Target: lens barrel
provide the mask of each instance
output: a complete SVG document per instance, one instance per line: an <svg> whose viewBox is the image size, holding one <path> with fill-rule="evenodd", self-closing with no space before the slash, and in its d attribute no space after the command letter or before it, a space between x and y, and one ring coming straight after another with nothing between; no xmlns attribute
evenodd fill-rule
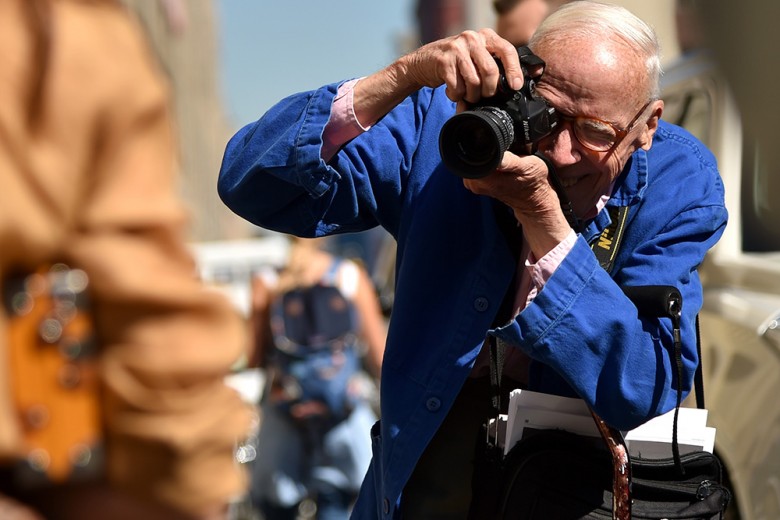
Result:
<svg viewBox="0 0 780 520"><path fill-rule="evenodd" d="M440 154L443 162L452 172L464 178L480 178L489 174L499 166L504 153L514 142L514 125L511 116L504 110L491 106L484 106L457 114L448 120L441 129L439 140Z"/></svg>

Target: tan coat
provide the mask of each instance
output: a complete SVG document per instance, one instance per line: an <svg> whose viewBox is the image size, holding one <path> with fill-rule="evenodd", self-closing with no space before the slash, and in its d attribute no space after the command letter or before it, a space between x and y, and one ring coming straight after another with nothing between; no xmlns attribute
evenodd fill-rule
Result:
<svg viewBox="0 0 780 520"><path fill-rule="evenodd" d="M232 458L234 446L248 432L250 415L236 393L224 385L223 377L245 347L244 327L228 303L196 282L194 264L183 243L187 217L175 189L175 146L166 88L137 27L113 1L52 0L51 43L37 129L27 123L37 63L23 7L29 0L0 0L0 280L13 268L27 268L58 259L88 272L101 347L100 368L103 383L109 480L118 487L195 512L224 501L242 491L246 481ZM0 313L0 458L8 459L22 451L20 429L8 390L10 374L5 363L7 318Z"/></svg>

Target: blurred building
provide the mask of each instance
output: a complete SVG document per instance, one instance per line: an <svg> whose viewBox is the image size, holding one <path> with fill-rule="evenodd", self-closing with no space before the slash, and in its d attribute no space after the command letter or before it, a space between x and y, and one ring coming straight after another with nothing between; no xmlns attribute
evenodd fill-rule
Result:
<svg viewBox="0 0 780 520"><path fill-rule="evenodd" d="M228 210L219 199L216 190L216 180L225 144L233 132L225 115L218 86L219 70L218 54L217 13L214 0L122 0L138 17L147 31L151 43L171 84L181 152L181 192L190 209L191 218L190 239L194 241L205 241L244 238L251 234L251 226Z"/></svg>

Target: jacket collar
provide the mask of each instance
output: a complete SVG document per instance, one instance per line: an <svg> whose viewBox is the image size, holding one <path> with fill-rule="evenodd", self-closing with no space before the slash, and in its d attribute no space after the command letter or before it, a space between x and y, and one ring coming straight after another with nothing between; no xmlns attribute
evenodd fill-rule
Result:
<svg viewBox="0 0 780 520"><path fill-rule="evenodd" d="M615 183L612 194L606 206L632 206L638 204L642 198L648 182L648 164L647 151L639 148L629 159L623 171ZM602 210L586 226L582 234L588 243L602 232L611 223L610 212Z"/></svg>

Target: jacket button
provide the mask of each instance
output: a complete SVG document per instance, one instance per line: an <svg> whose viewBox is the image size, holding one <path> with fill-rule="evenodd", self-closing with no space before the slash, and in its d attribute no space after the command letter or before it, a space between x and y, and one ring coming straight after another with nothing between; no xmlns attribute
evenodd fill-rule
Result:
<svg viewBox="0 0 780 520"><path fill-rule="evenodd" d="M383 508L384 514L389 514L390 510L390 504L389 499L385 498L383 501Z"/></svg>
<svg viewBox="0 0 780 520"><path fill-rule="evenodd" d="M427 399L426 403L426 407L429 411L434 412L440 409L441 405L441 403L440 399L435 397L432 397Z"/></svg>
<svg viewBox="0 0 780 520"><path fill-rule="evenodd" d="M473 305L476 310L480 312L484 312L488 309L489 305L489 302L487 298L483 297L478 297L474 300Z"/></svg>

